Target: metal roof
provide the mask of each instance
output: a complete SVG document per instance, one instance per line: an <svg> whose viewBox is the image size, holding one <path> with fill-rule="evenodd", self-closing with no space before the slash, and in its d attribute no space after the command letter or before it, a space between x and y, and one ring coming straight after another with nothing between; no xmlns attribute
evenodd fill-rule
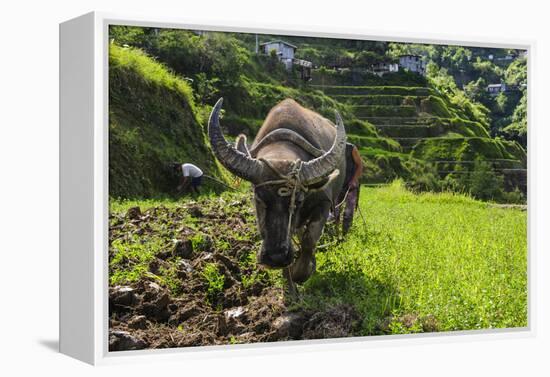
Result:
<svg viewBox="0 0 550 377"><path fill-rule="evenodd" d="M403 54L399 56L399 58L404 57L415 57L423 59L423 56L414 54Z"/></svg>
<svg viewBox="0 0 550 377"><path fill-rule="evenodd" d="M282 40L273 40L268 42L266 42L259 45L262 46L269 44L276 43L281 43L291 47L295 49L298 47L290 43L286 42Z"/></svg>

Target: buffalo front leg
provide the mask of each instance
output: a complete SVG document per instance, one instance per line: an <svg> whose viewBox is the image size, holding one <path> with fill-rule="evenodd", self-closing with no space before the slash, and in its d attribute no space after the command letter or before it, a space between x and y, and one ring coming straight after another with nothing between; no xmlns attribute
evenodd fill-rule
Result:
<svg viewBox="0 0 550 377"><path fill-rule="evenodd" d="M301 236L301 246L299 256L290 269L291 279L296 283L303 283L314 273L316 268L315 249L317 243L322 234L323 229L329 214L330 206L330 202L324 202L318 208L314 215L310 219L305 228Z"/></svg>
<svg viewBox="0 0 550 377"><path fill-rule="evenodd" d="M288 291L289 296L291 300L294 300L298 298L298 292L296 284L293 280L291 274L290 267L284 268L283 275L287 283Z"/></svg>

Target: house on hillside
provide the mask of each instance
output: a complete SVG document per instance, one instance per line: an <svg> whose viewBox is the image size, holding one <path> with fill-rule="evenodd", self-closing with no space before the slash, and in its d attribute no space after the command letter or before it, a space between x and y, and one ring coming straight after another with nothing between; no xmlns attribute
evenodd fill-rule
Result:
<svg viewBox="0 0 550 377"><path fill-rule="evenodd" d="M278 58L285 66L287 70L291 70L293 66L296 66L300 74L302 80L307 81L311 80L311 70L313 66L312 62L305 60L295 58L295 52L298 47L282 40L273 40L260 45L262 53L269 55L274 51Z"/></svg>
<svg viewBox="0 0 550 377"><path fill-rule="evenodd" d="M381 77L387 73L398 72L399 68L398 64L396 63L381 62L374 64L371 67L371 72Z"/></svg>
<svg viewBox="0 0 550 377"><path fill-rule="evenodd" d="M278 58L284 64L287 69L291 69L297 46L291 44L287 42L280 40L273 40L260 45L263 53L269 56L274 49Z"/></svg>
<svg viewBox="0 0 550 377"><path fill-rule="evenodd" d="M416 55L401 55L399 58L399 67L403 68L403 69L408 71L418 73L425 77L426 71L426 63L422 56Z"/></svg>
<svg viewBox="0 0 550 377"><path fill-rule="evenodd" d="M510 62L516 59L516 55L514 54L505 54L507 55L496 57L496 59L495 60L499 62Z"/></svg>
<svg viewBox="0 0 550 377"><path fill-rule="evenodd" d="M495 96L502 92L506 92L507 91L507 87L505 83L503 82L502 82L498 84L489 84L486 89L488 93L492 96Z"/></svg>

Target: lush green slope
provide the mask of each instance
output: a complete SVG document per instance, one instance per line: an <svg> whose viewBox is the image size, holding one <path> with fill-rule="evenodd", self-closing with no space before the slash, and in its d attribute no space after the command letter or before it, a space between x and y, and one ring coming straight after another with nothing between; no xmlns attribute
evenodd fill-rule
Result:
<svg viewBox="0 0 550 377"><path fill-rule="evenodd" d="M374 124L380 134L393 139L399 143L400 149L379 148L380 144L362 145L361 138L350 135L350 140L361 147L360 151L367 160L368 169L378 174L366 174L370 181L388 181L395 177L391 172L410 181L415 181L420 178L407 165L413 158L416 166L431 164L435 167L440 178L461 174L474 168L473 162L478 159L489 162L495 174L506 174L506 188L510 190L519 187L525 190L526 151L516 142L490 137L487 110L482 106L467 99L454 83L448 83L448 77L443 75L439 71L435 71L424 87L392 86L336 85L319 85L318 88L338 101L346 104L357 118ZM388 174L379 174L378 169L389 165L393 167ZM420 175L430 175L430 168L426 166L421 170ZM462 190L470 191L470 184L466 183ZM432 190L437 190L437 184L425 187ZM459 171L455 169L458 163L463 163ZM510 171L510 160L515 170Z"/></svg>
<svg viewBox="0 0 550 377"><path fill-rule="evenodd" d="M115 27L110 30L114 44L135 46L143 50L147 55L155 57L173 70L177 77L185 79L185 83L193 89L193 96L198 108L206 110L220 97L224 97L224 111L222 124L228 136L234 137L241 133L248 134L250 142L262 124L269 110L280 101L286 98L292 98L304 106L314 110L330 119L334 119L334 109L338 110L342 115L349 135L357 141L360 137L362 147L375 149L384 154L400 152L401 148L398 143L380 134L373 125L364 119L359 119L350 106L325 93L316 86L302 82L295 71L289 72L285 71L282 64L268 56L254 54L252 49L253 43L247 35L212 33L197 34L191 31L175 30L162 30L158 33L146 28ZM385 182L401 174L388 164L384 166L375 166L375 161L366 156L366 163L372 166L365 177L367 181ZM414 83L425 82L423 78L405 74L401 78L406 77ZM342 79L347 80L345 74Z"/></svg>
<svg viewBox="0 0 550 377"><path fill-rule="evenodd" d="M116 197L151 197L172 193L176 185L175 177L169 168L170 163L176 161L194 162L210 175L219 176L221 173L206 142L200 118L192 97L192 90L188 83L170 72L166 67L147 56L139 50L131 48L123 48L111 43L109 59L109 160L110 164L109 177L110 195Z"/></svg>
<svg viewBox="0 0 550 377"><path fill-rule="evenodd" d="M402 54L416 54L424 56L435 65L440 66L445 73L458 87L463 88L465 95L469 98L484 105L488 110L491 135L500 136L510 140L518 141L525 149L527 140L526 136L527 130L525 106L527 87L527 56L524 51L511 49L479 48L472 48L460 46L430 45L390 43L387 50L387 54L394 58ZM507 86L507 90L496 95L489 94L486 89L488 84L498 84L504 82Z"/></svg>
<svg viewBox="0 0 550 377"><path fill-rule="evenodd" d="M310 82L301 81L297 68L287 72L275 56L253 53L254 40L250 35L125 27L115 27L110 30L114 48L136 55L138 50L116 48L124 43L141 49L140 59L134 59L132 73L121 64L113 64L111 96L112 130L111 147L115 152L113 173L122 178L116 182L112 193L123 196L136 195L150 196L158 192L166 192L172 184L168 175L159 168L161 161L193 158L204 162L206 170L214 174L218 172L206 145L200 126L214 102L220 97L225 97L222 124L230 138L244 132L251 141L271 108L284 98L291 98L333 120L335 108L342 114L349 139L359 147L365 162L364 183L386 183L400 176L413 188L436 191L445 187L443 180L448 176L452 178L474 168L477 159L489 162L491 173L505 176L503 189L512 190L517 187L525 191L526 175L526 153L515 141L499 140L490 135L494 112L481 104L460 88L446 70L429 63L426 77L403 70L380 77L368 71L369 64L384 61L395 61L395 46L381 43L288 37L289 41L300 45L298 57L310 59L317 65ZM165 70L163 74L179 84L156 84L156 89L139 82L156 82L148 67ZM513 128L524 136L524 111L518 111ZM509 71L509 82L523 82L522 69ZM153 123L165 131L149 135ZM466 180L459 190L473 192ZM179 136L199 143L180 143ZM503 201L504 194L492 199ZM171 69L170 73L157 60ZM159 89L164 98L159 102ZM137 173L138 165L145 174Z"/></svg>

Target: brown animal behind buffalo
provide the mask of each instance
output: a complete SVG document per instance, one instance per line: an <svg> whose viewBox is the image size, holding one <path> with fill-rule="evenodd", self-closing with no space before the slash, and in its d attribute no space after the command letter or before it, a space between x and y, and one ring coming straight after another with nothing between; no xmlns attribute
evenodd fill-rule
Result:
<svg viewBox="0 0 550 377"><path fill-rule="evenodd" d="M218 159L230 172L253 183L257 223L263 241L258 256L258 263L271 268L285 268L285 275L289 281L291 291L295 290L293 282L301 283L308 279L315 270L315 248L330 212L337 200L344 183L346 134L340 115L336 112L336 126L329 120L288 98L272 108L258 133L250 150L247 149L245 136L239 136L235 148L225 140L219 124L219 114L222 103L221 98L213 108L209 122L209 136L213 151ZM300 249L297 255L292 240L295 235L299 240Z"/></svg>

